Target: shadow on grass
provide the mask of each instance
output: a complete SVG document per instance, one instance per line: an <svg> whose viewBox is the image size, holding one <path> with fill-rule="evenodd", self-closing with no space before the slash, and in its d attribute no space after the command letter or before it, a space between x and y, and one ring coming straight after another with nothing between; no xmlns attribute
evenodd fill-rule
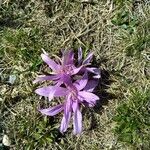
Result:
<svg viewBox="0 0 150 150"><path fill-rule="evenodd" d="M101 111L103 108L103 106L107 105L109 101L117 97L113 94L108 92L107 91L107 90L113 81L113 80L110 79L110 74L109 72L105 70L101 70L101 78L99 82L99 84L96 90L94 91L98 91L95 93L99 96L100 100L98 101L97 102L94 108L94 110L96 113L100 113L101 115L102 111Z"/></svg>
<svg viewBox="0 0 150 150"><path fill-rule="evenodd" d="M18 28L23 25L23 22L19 21L16 21L10 18L4 18L0 20L0 30L3 30L3 28L13 28L14 29Z"/></svg>
<svg viewBox="0 0 150 150"><path fill-rule="evenodd" d="M97 121L94 114L96 113L97 114L102 115L104 108L104 106L108 105L109 101L110 101L116 98L116 96L112 93L110 93L107 91L112 83L113 83L113 80L110 79L110 74L112 74L108 71L104 69L101 69L101 77L99 81L99 83L94 93L98 96L99 96L100 100L98 100L96 104L93 108L89 109L85 108L83 110L83 115L87 113L90 118L91 118L91 122L90 126L88 130L92 130L96 128L97 128ZM100 66L102 62L106 62L107 61L104 57L103 59L100 60L102 61L98 61L94 60L93 63L94 65L95 63L95 67Z"/></svg>
<svg viewBox="0 0 150 150"><path fill-rule="evenodd" d="M85 114L87 114L88 118L90 118L90 123L91 121L89 128L88 127L87 131L90 130L96 129L98 125L97 124L97 119L95 117L95 113L101 115L102 115L104 108L104 106L108 105L109 101L110 101L116 98L117 97L113 94L108 92L107 89L109 89L110 86L113 82L114 81L110 79L110 74L112 74L108 71L103 69L101 71L101 77L99 81L99 83L94 93L98 96L99 96L100 100L96 103L95 107L91 108L85 107L82 109L83 121L84 123L84 121L87 117L85 117ZM108 60L104 59L100 61L98 61L94 60L92 64L96 64L91 66L95 67L100 66L100 65L102 62L106 62ZM58 139L65 138L66 135L65 134L63 135L60 133L58 137ZM57 142L59 143L59 139Z"/></svg>
<svg viewBox="0 0 150 150"><path fill-rule="evenodd" d="M110 74L109 72L105 70L101 70L101 78L99 82L99 84L95 90L95 94L99 96L100 98L100 99L95 106L96 107L91 108L85 107L82 109L83 121L83 123L86 118L85 115L86 113L88 117L90 121L91 122L89 128L85 131L92 130L96 129L98 125L97 124L97 119L95 117L95 113L100 114L98 115L102 115L103 111L103 106L108 105L108 102L113 99L117 97L114 94L107 92L107 90L113 81L110 78ZM63 138L65 141L66 134L63 134L59 133L57 138L56 141L57 142L59 143L61 138ZM72 132L72 128L71 131L69 128L69 133ZM96 64L95 67L98 66L100 66L95 63L93 64Z"/></svg>
<svg viewBox="0 0 150 150"><path fill-rule="evenodd" d="M104 106L108 105L109 101L114 99L117 97L114 94L107 92L107 90L113 81L110 78L110 74L109 72L105 70L101 70L101 80L100 78L99 84L95 91L96 91L95 94L99 96L100 100L98 101L97 102L95 106L93 107L95 108L90 109L91 120L91 124L89 130L92 130L96 128L97 126L97 121L95 117L94 113L96 113L100 115L102 115L104 107Z"/></svg>

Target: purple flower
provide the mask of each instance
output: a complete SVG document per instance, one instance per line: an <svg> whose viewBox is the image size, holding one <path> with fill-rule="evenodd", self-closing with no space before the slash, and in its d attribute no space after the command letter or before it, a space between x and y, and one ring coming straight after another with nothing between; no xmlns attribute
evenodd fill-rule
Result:
<svg viewBox="0 0 150 150"><path fill-rule="evenodd" d="M52 71L51 75L44 76L40 76L33 82L35 83L41 81L49 80L53 81L53 85L51 85L39 88L34 91L41 96L48 97L49 101L50 101L55 97L63 97L64 101L60 104L46 109L41 109L39 110L42 114L50 116L53 116L63 111L64 113L61 123L60 130L62 133L66 131L68 127L71 117L72 113L73 115L73 121L74 131L73 129L74 134L78 134L82 132L82 115L80 109L81 105L92 107L95 105L97 100L99 100L99 97L92 93L96 86L97 86L99 78L100 78L100 71L99 69L94 67L90 67L90 62L93 56L92 52L88 54L86 58L82 61L82 50L80 47L78 50L78 67L75 66L74 61L74 54L72 50L63 52L62 60L58 57L57 57L59 61L57 63L48 57L48 55L45 51L41 56L43 60L49 67ZM94 75L90 78L87 77L89 73ZM76 78L78 77L79 79Z"/></svg>
<svg viewBox="0 0 150 150"><path fill-rule="evenodd" d="M56 85L61 85L63 83L67 83L67 85L70 81L71 83L71 78L69 78L73 75L78 73L82 67L83 66L77 67L79 68L75 67L74 62L74 55L73 51L69 50L71 51L67 51L63 52L63 55L61 60L58 56L58 58L60 62L58 63L57 63L48 57L48 55L45 51L43 54L41 54L42 59L49 67L52 71L51 75L42 75L36 78L37 79L32 82L35 83L41 81L49 80L56 81L54 82L58 84Z"/></svg>
<svg viewBox="0 0 150 150"><path fill-rule="evenodd" d="M65 100L63 103L53 107L51 107L47 109L41 109L40 111L41 113L46 115L53 116L57 114L62 111L64 111L64 114L61 123L60 130L63 134L64 131L65 133L67 129L71 118L71 114L73 113L73 124L74 128L73 133L76 134L80 134L82 131L82 115L80 111L80 107L82 103L84 105L87 103L90 107L94 106L97 100L99 100L99 97L92 93L93 89L95 88L96 84L91 82L89 83L88 82L88 78L87 73L85 73L82 79L80 79L76 81L71 85L67 85L69 86L65 89L64 87L62 91L57 89L57 91L55 94L55 96L64 96L65 94ZM51 88L49 91L49 88L45 88L45 90L41 90L39 95L48 96L50 92L51 94ZM91 85L89 87L88 83L89 84Z"/></svg>

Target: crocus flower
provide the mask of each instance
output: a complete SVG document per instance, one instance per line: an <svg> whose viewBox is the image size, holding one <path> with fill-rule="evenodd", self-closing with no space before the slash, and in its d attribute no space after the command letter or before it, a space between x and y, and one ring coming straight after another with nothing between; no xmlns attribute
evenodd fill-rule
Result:
<svg viewBox="0 0 150 150"><path fill-rule="evenodd" d="M80 111L80 108L81 104L85 105L85 101L91 107L95 105L96 101L99 100L99 97L92 93L92 92L96 85L93 81L93 84L92 82L88 83L88 77L86 72L82 78L76 81L71 85L71 84L66 87L67 88L62 88L62 91L60 90L61 88L60 86L59 88L55 94L55 96L61 96L65 95L65 100L63 103L56 106L45 109L41 109L40 111L41 113L49 116L53 116L57 114L62 111L64 112L64 114L61 123L60 130L63 134L64 131L65 133L67 129L71 118L71 114L73 113L73 124L74 128L73 133L76 134L80 134L82 131L82 115ZM40 93L38 90L38 94L45 96L49 96L51 92L51 87L47 87L47 88L40 90ZM89 84L91 85L88 85Z"/></svg>
<svg viewBox="0 0 150 150"><path fill-rule="evenodd" d="M44 76L40 76L33 82L35 83L41 81L49 80L53 81L53 85L46 86L44 87L38 88L38 89L34 91L41 96L48 97L49 101L50 101L55 97L63 97L64 101L62 103L52 107L45 109L41 109L39 110L42 114L50 116L53 116L63 111L64 112L63 117L61 123L60 130L62 133L67 131L68 126L72 115L73 117L73 121L74 131L73 129L74 134L78 134L82 132L82 115L80 109L81 105L92 107L96 104L96 101L100 99L99 98L98 96L92 93L98 83L98 79L100 78L100 72L98 68L92 67L90 66L90 62L93 56L93 53L89 53L86 58L82 61L82 50L83 49L79 48L78 53L78 64L77 68L74 64L74 54L72 50L63 52L62 60L58 57L59 62L56 63L56 62L49 58L47 53L45 51L41 56L43 60L49 67L52 71L51 75ZM88 78L88 76L89 72L93 74L92 78ZM75 78L80 76L80 79Z"/></svg>
<svg viewBox="0 0 150 150"><path fill-rule="evenodd" d="M78 73L82 67L83 66L77 67L79 68L75 67L73 60L74 62L74 54L72 50L69 51L67 51L63 52L63 55L61 60L59 57L60 63L57 63L48 57L48 55L45 51L43 54L41 54L42 59L49 67L52 71L51 75L43 75L36 78L37 79L32 82L35 83L41 81L49 80L56 81L54 82L58 84L56 85L61 85L63 83L69 84L67 83L71 81L71 76Z"/></svg>

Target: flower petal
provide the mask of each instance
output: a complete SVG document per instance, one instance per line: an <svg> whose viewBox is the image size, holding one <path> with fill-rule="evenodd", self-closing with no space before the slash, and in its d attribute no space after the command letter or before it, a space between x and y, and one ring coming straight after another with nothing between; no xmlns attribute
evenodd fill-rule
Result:
<svg viewBox="0 0 150 150"><path fill-rule="evenodd" d="M82 59L82 50L81 46L78 50L78 63L80 66Z"/></svg>
<svg viewBox="0 0 150 150"><path fill-rule="evenodd" d="M73 133L76 134L80 134L82 131L82 115L79 109L78 102L77 100L75 103L74 101L72 106L74 114L73 117L73 124L74 128Z"/></svg>
<svg viewBox="0 0 150 150"><path fill-rule="evenodd" d="M76 74L81 70L83 66L81 66L77 68L75 66L74 68L71 75L75 75Z"/></svg>
<svg viewBox="0 0 150 150"><path fill-rule="evenodd" d="M51 91L53 87L52 86L49 86L45 87L39 88L35 90L35 93L41 96L43 96L48 97L50 92L51 92Z"/></svg>
<svg viewBox="0 0 150 150"><path fill-rule="evenodd" d="M59 69L59 65L53 61L53 60L48 57L49 56L45 54L41 54L41 56L44 62L48 64L51 69L55 72L56 71Z"/></svg>
<svg viewBox="0 0 150 150"><path fill-rule="evenodd" d="M66 132L67 129L70 121L71 115L71 111L70 113L69 111L67 117L68 115L67 119L64 113L61 123L60 130L61 133Z"/></svg>
<svg viewBox="0 0 150 150"><path fill-rule="evenodd" d="M94 53L92 52L91 51L83 62L82 64L84 65L89 63L90 62L92 58Z"/></svg>
<svg viewBox="0 0 150 150"><path fill-rule="evenodd" d="M70 51L64 51L63 54L62 61L62 65L68 65L73 64L74 58L74 54L72 50L68 50Z"/></svg>
<svg viewBox="0 0 150 150"><path fill-rule="evenodd" d="M39 110L42 114L50 116L53 116L57 114L63 110L63 104L61 104L59 105L45 109L41 109Z"/></svg>
<svg viewBox="0 0 150 150"><path fill-rule="evenodd" d="M69 85L73 84L72 83L70 75L66 74L62 74L60 80L62 83Z"/></svg>
<svg viewBox="0 0 150 150"><path fill-rule="evenodd" d="M85 87L88 82L88 77L87 72L85 72L82 78L78 80L76 80L74 84L76 88L80 91L81 90Z"/></svg>
<svg viewBox="0 0 150 150"><path fill-rule="evenodd" d="M71 110L72 100L71 99L71 95L68 95L67 98L65 105L64 113L66 114L67 117L68 112L72 111Z"/></svg>
<svg viewBox="0 0 150 150"><path fill-rule="evenodd" d="M99 82L98 78L96 81L96 79L94 80L89 80L84 89L84 91L93 92L93 91L98 84Z"/></svg>
<svg viewBox="0 0 150 150"><path fill-rule="evenodd" d="M42 96L49 97L49 96L51 93L52 91L52 94L55 89L54 97L56 97L65 96L67 92L67 89L65 88L60 87L56 86L46 86L48 87L43 87L35 90L35 94L36 92L37 94Z"/></svg>
<svg viewBox="0 0 150 150"><path fill-rule="evenodd" d="M54 96L58 97L62 96L66 96L68 90L67 89L62 87L54 86L55 90L55 92Z"/></svg>
<svg viewBox="0 0 150 150"><path fill-rule="evenodd" d="M100 78L101 77L100 74L100 69L92 67L88 67L85 69L92 73L96 75L94 76L92 77L94 78Z"/></svg>
<svg viewBox="0 0 150 150"><path fill-rule="evenodd" d="M92 93L85 91L81 91L77 94L79 94L78 99L79 97L79 100L83 102L84 101L85 101L93 106L94 106L97 100L99 100L99 97L96 95Z"/></svg>
<svg viewBox="0 0 150 150"><path fill-rule="evenodd" d="M39 76L32 82L34 83L41 82L39 81L52 80L57 80L59 77L55 75L50 75L52 76L48 75L50 76L42 75L40 76Z"/></svg>
<svg viewBox="0 0 150 150"><path fill-rule="evenodd" d="M49 101L51 101L54 97L55 96L56 88L52 88L48 96Z"/></svg>
<svg viewBox="0 0 150 150"><path fill-rule="evenodd" d="M70 96L68 96L68 98L64 106L64 113L63 118L61 122L60 131L60 132L64 133L62 132L66 132L67 129L70 121L71 115L71 103Z"/></svg>

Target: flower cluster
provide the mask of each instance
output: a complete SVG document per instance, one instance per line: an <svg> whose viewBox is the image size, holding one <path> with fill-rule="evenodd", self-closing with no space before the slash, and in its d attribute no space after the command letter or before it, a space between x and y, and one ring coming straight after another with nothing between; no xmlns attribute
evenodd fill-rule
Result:
<svg viewBox="0 0 150 150"><path fill-rule="evenodd" d="M40 82L48 80L52 81L53 85L51 85L36 89L36 93L41 96L48 97L49 101L50 101L55 97L64 97L64 99L63 103L56 106L44 109L39 110L42 114L50 116L53 116L57 114L62 111L64 112L60 128L60 132L64 133L67 129L71 118L71 114L73 113L73 124L74 128L73 133L76 134L80 134L82 131L82 115L80 111L80 106L82 105L92 107L95 105L97 100L99 100L99 97L92 93L94 89L97 85L100 77L100 71L98 68L92 67L90 66L90 62L93 56L92 52L88 54L86 58L82 61L83 57L82 49L80 47L78 50L78 59L74 64L74 54L72 50L66 51L63 52L62 58L57 57L57 63L48 57L48 55L45 51L41 56L43 60L49 67L52 71L50 75L44 75L37 77L34 81L34 83Z"/></svg>

